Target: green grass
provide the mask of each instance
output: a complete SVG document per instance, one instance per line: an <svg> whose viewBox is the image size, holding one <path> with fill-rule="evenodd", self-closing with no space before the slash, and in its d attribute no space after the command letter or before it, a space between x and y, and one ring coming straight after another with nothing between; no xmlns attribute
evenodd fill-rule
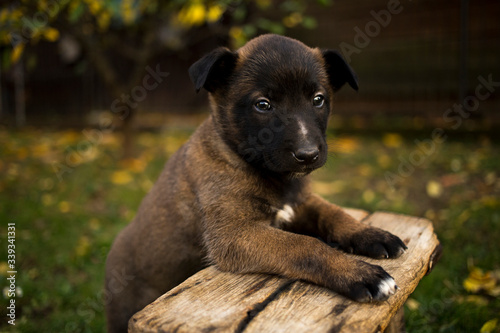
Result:
<svg viewBox="0 0 500 333"><path fill-rule="evenodd" d="M3 223L0 234L3 255L0 259L0 273L4 282L7 269L7 223L16 222L16 261L18 294L16 298L16 326L8 326L5 305L1 309L0 332L103 332L105 325L102 297L105 258L114 237L133 217L141 200L155 181L165 161L190 134L185 131L170 130L163 133L139 133L136 142L137 153L134 159L120 162L119 136L113 133L104 135L96 141L90 141L79 131L44 131L36 129L13 131L1 128L0 135L0 218ZM371 210L384 210L426 217L432 220L444 248L443 258L431 274L423 279L406 307L407 332L479 332L485 322L500 317L499 283L500 253L498 246L500 237L500 143L484 134L448 138L407 175L390 186L386 179L388 174L397 175L402 160L407 160L418 147L413 140L430 138L431 131L405 133L330 133L331 156L326 166L313 174L313 189L337 204ZM484 290L475 292L463 285L474 267L490 273L477 283Z"/></svg>

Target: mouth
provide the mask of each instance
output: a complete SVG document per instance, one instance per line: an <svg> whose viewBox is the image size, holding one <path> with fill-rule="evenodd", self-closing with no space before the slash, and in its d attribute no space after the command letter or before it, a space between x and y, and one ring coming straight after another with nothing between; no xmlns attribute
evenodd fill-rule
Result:
<svg viewBox="0 0 500 333"><path fill-rule="evenodd" d="M286 172L288 178L293 179L301 178L306 176L308 175L320 167L321 166L308 165L310 166L303 166L294 170L289 170L291 171Z"/></svg>
<svg viewBox="0 0 500 333"><path fill-rule="evenodd" d="M311 173L314 170L309 170L311 171L303 172L291 172L287 174L287 178L292 179L299 179L304 177Z"/></svg>

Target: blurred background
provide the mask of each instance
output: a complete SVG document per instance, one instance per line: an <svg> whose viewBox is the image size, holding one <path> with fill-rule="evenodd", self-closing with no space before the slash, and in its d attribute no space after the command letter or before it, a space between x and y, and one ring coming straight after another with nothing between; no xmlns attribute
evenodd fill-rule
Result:
<svg viewBox="0 0 500 333"><path fill-rule="evenodd" d="M408 332L498 332L500 315L500 195L499 161L500 95L500 2L489 0L412 0L318 1L148 0L7 0L0 6L0 195L1 243L0 275L7 277L7 223L16 223L16 326L8 325L6 307L1 309L0 332L103 332L105 325L102 292L105 259L114 236L133 218L141 200L153 184L167 159L209 114L206 92L196 94L187 74L189 66L207 52L220 45L235 49L261 33L275 33L295 37L310 46L339 50L358 74L361 89L357 93L346 87L337 94L329 131L329 163L313 174L313 189L336 204L374 211L383 210L430 218L444 247L444 256L431 275L425 277L405 306ZM9 288L3 288L3 302L10 302Z"/></svg>

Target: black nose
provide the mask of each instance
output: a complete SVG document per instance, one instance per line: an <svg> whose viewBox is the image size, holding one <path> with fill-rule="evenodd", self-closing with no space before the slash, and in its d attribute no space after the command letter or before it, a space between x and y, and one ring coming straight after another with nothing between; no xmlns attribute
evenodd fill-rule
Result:
<svg viewBox="0 0 500 333"><path fill-rule="evenodd" d="M301 148L296 151L292 153L296 161L301 164L310 164L314 162L318 159L319 155L319 149L317 148L311 148L307 147L309 148Z"/></svg>

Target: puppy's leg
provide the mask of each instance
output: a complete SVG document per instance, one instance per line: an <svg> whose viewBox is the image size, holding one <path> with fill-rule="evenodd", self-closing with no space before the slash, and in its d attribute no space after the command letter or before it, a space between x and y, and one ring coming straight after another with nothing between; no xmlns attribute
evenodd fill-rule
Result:
<svg viewBox="0 0 500 333"><path fill-rule="evenodd" d="M332 204L313 193L304 204L297 209L297 219L295 227L303 229L309 233L318 235L329 243L337 244L344 251L374 258L396 258L403 254L407 247L399 238L384 230L366 225L357 221L337 206Z"/></svg>
<svg viewBox="0 0 500 333"><path fill-rule="evenodd" d="M107 333L120 333L127 332L129 319L138 311L161 295L163 291L152 287L148 285L140 271L137 270L133 263L133 250L130 245L132 242L129 237L131 228L127 227L117 237L108 255L106 267L104 302L106 306L107 328Z"/></svg>
<svg viewBox="0 0 500 333"><path fill-rule="evenodd" d="M396 291L397 287L392 278L381 267L369 264L353 258L338 250L333 248L316 238L289 232L272 227L265 223L245 221L247 223L239 223L229 224L208 230L205 238L209 257L221 270L239 273L266 273L282 275L288 278L306 280L338 292L354 300L362 302L368 302L372 300L385 300Z"/></svg>

